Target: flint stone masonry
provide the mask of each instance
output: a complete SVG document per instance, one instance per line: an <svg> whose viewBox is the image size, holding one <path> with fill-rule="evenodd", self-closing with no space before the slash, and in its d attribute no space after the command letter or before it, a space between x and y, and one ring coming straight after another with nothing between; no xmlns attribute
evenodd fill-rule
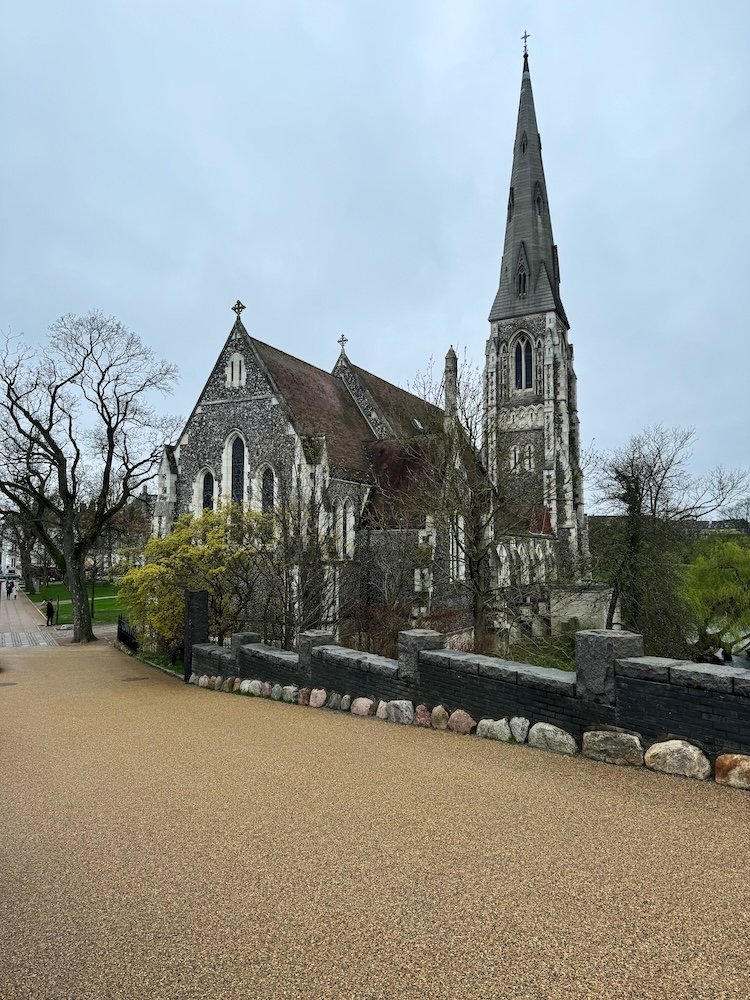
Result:
<svg viewBox="0 0 750 1000"><path fill-rule="evenodd" d="M640 739L633 734L621 733L613 731L590 731L584 733L582 753L585 757L602 762L623 766L644 766L644 752Z"/></svg>
<svg viewBox="0 0 750 1000"><path fill-rule="evenodd" d="M643 637L639 634L621 631L607 630L584 630L576 633L575 640L576 680L576 693L579 699L592 703L614 705L615 701L615 661L627 657L643 656Z"/></svg>

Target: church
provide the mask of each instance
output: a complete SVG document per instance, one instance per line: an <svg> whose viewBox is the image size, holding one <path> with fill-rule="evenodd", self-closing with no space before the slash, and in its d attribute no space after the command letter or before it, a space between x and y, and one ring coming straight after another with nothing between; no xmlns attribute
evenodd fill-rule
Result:
<svg viewBox="0 0 750 1000"><path fill-rule="evenodd" d="M347 355L343 336L337 364L329 373L255 337L243 324L239 299L233 308L237 317L179 439L164 446L152 533L164 537L176 517L230 501L271 517L295 503L315 512L316 531L329 535L323 551L329 605L316 624L337 625L351 601L384 601L383 552L393 551L402 571L399 578L414 621L429 623L441 607L471 615L463 516L446 523L404 499L424 492L424 468L434 440L456 423L457 364L452 347L446 358L443 408L358 367ZM494 509L481 533L490 539L488 575L497 601L488 626L500 626L507 617L510 587L521 593L527 618L550 616L545 584L572 583L586 574L588 557L573 354L567 317L561 300L558 255L554 241L527 55L523 67L499 285L490 311L483 380L481 440L471 446L471 464L486 480Z"/></svg>

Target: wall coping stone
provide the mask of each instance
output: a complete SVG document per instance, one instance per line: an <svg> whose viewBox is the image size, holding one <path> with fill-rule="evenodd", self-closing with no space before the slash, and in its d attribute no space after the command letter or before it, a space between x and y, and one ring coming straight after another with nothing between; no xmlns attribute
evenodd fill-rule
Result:
<svg viewBox="0 0 750 1000"><path fill-rule="evenodd" d="M363 671L390 677L396 677L398 670L398 661L388 658L336 645L319 645L312 648L311 654L314 658L326 660L335 664L344 664L358 668Z"/></svg>
<svg viewBox="0 0 750 1000"><path fill-rule="evenodd" d="M640 657L631 657L615 660L615 675L624 676L636 679L645 679L669 683L669 667L673 664L687 662L665 657L651 656L642 656Z"/></svg>
<svg viewBox="0 0 750 1000"><path fill-rule="evenodd" d="M477 658L464 651L448 649L441 649L437 650L420 650L419 655L420 662L459 670L466 673L478 675L478 667Z"/></svg>
<svg viewBox="0 0 750 1000"><path fill-rule="evenodd" d="M279 649L260 643L255 644L246 644L239 648L249 652L249 654L258 659L277 663L281 662L287 664L298 664L299 658L298 653L292 651Z"/></svg>
<svg viewBox="0 0 750 1000"><path fill-rule="evenodd" d="M648 680L704 690L743 695L750 695L750 669L727 664L721 665L695 663L691 661L657 657L635 657L616 660L615 667L617 675L637 679Z"/></svg>
<svg viewBox="0 0 750 1000"><path fill-rule="evenodd" d="M726 664L722 665L699 664L689 663L677 663L669 669L671 683L683 686L723 692L733 692L735 679L750 680L750 671Z"/></svg>
<svg viewBox="0 0 750 1000"><path fill-rule="evenodd" d="M577 679L576 672L518 663L517 668L517 684L538 689L557 692L572 697L576 697L576 685Z"/></svg>

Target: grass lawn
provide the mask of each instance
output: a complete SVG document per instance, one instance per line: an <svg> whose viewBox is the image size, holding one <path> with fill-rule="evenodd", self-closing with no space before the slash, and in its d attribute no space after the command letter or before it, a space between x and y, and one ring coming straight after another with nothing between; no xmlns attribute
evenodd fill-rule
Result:
<svg viewBox="0 0 750 1000"><path fill-rule="evenodd" d="M100 599L96 596L94 606L94 623L116 623L122 611L117 597L107 597ZM59 619L56 605L55 624L72 624L72 603L59 604Z"/></svg>
<svg viewBox="0 0 750 1000"><path fill-rule="evenodd" d="M94 623L116 623L122 611L118 596L116 584L103 582L95 584L94 599ZM70 601L70 594L64 583L53 583L41 588L39 594L27 595L34 603L40 604L50 599L55 607L55 624L72 624L72 605ZM91 592L90 584L87 588L87 594L90 604Z"/></svg>
<svg viewBox="0 0 750 1000"><path fill-rule="evenodd" d="M57 600L64 601L70 601L70 594L63 582L53 583L41 587L39 593L35 594L28 594L30 600L36 603L40 603L49 599L56 603ZM97 600L101 597L116 598L118 593L117 585L105 582L97 582L95 586L95 599ZM91 593L91 584L87 585L87 593L90 599Z"/></svg>

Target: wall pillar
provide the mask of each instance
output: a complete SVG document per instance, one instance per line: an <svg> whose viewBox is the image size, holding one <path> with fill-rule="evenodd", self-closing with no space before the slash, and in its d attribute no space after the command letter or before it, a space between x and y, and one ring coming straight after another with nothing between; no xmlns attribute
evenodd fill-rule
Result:
<svg viewBox="0 0 750 1000"><path fill-rule="evenodd" d="M262 642L260 635L254 632L241 632L232 634L231 639L231 648L236 661L239 648L244 645L251 644L256 644Z"/></svg>
<svg viewBox="0 0 750 1000"><path fill-rule="evenodd" d="M637 633L615 630L586 630L577 632L575 636L576 692L578 698L591 703L615 705L615 679L614 664L617 659L643 656L643 636Z"/></svg>
<svg viewBox="0 0 750 1000"><path fill-rule="evenodd" d="M204 590L194 590L186 589L185 594L185 611L183 648L184 680L188 684L192 671L192 647L196 644L207 643L209 638L208 625L208 592Z"/></svg>
<svg viewBox="0 0 750 1000"><path fill-rule="evenodd" d="M402 680L419 687L419 653L423 650L430 650L443 649L445 645L445 635L436 631L427 629L413 629L398 632L398 676Z"/></svg>
<svg viewBox="0 0 750 1000"><path fill-rule="evenodd" d="M338 645L333 632L315 629L300 633L298 641L299 669L301 680L310 682L312 674L312 649L317 646L324 645Z"/></svg>

